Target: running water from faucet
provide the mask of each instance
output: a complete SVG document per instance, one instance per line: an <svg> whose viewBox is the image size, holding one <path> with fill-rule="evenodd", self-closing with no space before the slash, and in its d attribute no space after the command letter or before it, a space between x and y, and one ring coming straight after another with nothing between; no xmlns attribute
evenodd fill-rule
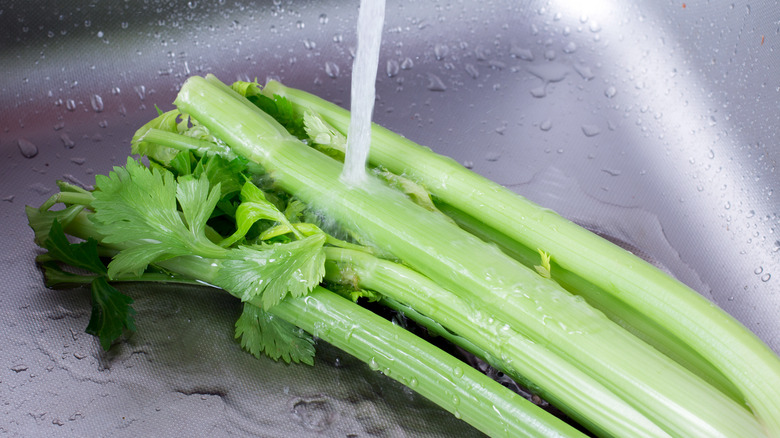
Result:
<svg viewBox="0 0 780 438"><path fill-rule="evenodd" d="M349 184L356 185L365 180L366 176L365 168L370 146L371 122L375 98L375 84L377 73L380 44L385 12L385 0L361 0L357 26L357 48L353 67L351 85L351 117L347 135L347 142L344 167L340 178Z"/></svg>

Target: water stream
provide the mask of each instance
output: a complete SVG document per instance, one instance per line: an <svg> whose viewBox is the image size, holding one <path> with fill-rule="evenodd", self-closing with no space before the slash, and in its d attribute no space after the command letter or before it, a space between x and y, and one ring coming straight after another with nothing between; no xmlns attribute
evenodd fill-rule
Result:
<svg viewBox="0 0 780 438"><path fill-rule="evenodd" d="M371 121L375 97L375 84L377 73L380 44L385 12L385 0L361 0L357 26L357 48L353 67L351 87L351 119L347 134L347 141L345 161L341 179L349 184L356 185L365 180L366 176L365 168L370 145Z"/></svg>

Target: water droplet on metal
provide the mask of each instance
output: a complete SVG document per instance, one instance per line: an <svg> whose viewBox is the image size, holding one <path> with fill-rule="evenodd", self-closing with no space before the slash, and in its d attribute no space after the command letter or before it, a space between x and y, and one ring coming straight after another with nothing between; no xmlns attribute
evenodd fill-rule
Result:
<svg viewBox="0 0 780 438"><path fill-rule="evenodd" d="M428 90L433 91L442 92L446 90L447 88L441 78L429 72L428 77Z"/></svg>
<svg viewBox="0 0 780 438"><path fill-rule="evenodd" d="M338 78L340 74L340 70L338 65L331 61L329 61L325 63L325 71L328 76L332 78Z"/></svg>
<svg viewBox="0 0 780 438"><path fill-rule="evenodd" d="M465 69L468 74L474 79L477 79L479 75L479 71L478 71L477 67L470 63L466 63L465 65Z"/></svg>
<svg viewBox="0 0 780 438"><path fill-rule="evenodd" d="M146 94L146 87L143 85L137 85L139 86L134 86L134 89L140 100L144 101Z"/></svg>
<svg viewBox="0 0 780 438"><path fill-rule="evenodd" d="M572 41L571 41L565 45L563 49L564 53L569 54L576 52L577 48L577 44Z"/></svg>
<svg viewBox="0 0 780 438"><path fill-rule="evenodd" d="M76 108L76 102L72 99L67 99L66 102L66 109L69 111L74 111Z"/></svg>
<svg viewBox="0 0 780 438"><path fill-rule="evenodd" d="M309 39L304 39L303 41L304 47L308 50L312 50L316 48L316 42L313 41Z"/></svg>
<svg viewBox="0 0 780 438"><path fill-rule="evenodd" d="M396 76L399 72L400 68L400 66L399 62L393 59L387 61L386 68L386 72L388 77L392 77Z"/></svg>
<svg viewBox="0 0 780 438"><path fill-rule="evenodd" d="M104 108L104 104L102 99L100 95L95 94L91 96L90 100L92 108L95 112L102 112Z"/></svg>
<svg viewBox="0 0 780 438"><path fill-rule="evenodd" d="M65 127L65 123L61 121L61 122L56 123L53 128L56 131L63 129Z"/></svg>
<svg viewBox="0 0 780 438"><path fill-rule="evenodd" d="M763 282L767 282L771 279L771 275L770 273L766 273L761 277L761 281Z"/></svg>
<svg viewBox="0 0 780 438"><path fill-rule="evenodd" d="M581 126L582 132L588 137L593 137L599 135L601 131L599 127L595 125L591 124L585 124Z"/></svg>
<svg viewBox="0 0 780 438"><path fill-rule="evenodd" d="M613 98L617 93L617 91L615 87L613 86L609 86L605 91L605 96L609 98Z"/></svg>
<svg viewBox="0 0 780 438"><path fill-rule="evenodd" d="M321 14L320 14L318 19L320 24L327 24L329 20L327 14L323 13Z"/></svg>
<svg viewBox="0 0 780 438"><path fill-rule="evenodd" d="M28 140L20 137L17 141L17 145L22 155L26 158L32 158L36 156L39 151L36 145Z"/></svg>
<svg viewBox="0 0 780 438"><path fill-rule="evenodd" d="M586 65L577 63L573 65L575 70L583 79L588 80L592 80L595 76L590 67Z"/></svg>
<svg viewBox="0 0 780 438"><path fill-rule="evenodd" d="M70 138L67 133L63 133L60 137L61 141L62 141L64 146L69 149L74 148L75 144Z"/></svg>
<svg viewBox="0 0 780 438"><path fill-rule="evenodd" d="M413 68L414 64L411 58L407 57L401 62L400 66L402 70L409 70Z"/></svg>
<svg viewBox="0 0 780 438"><path fill-rule="evenodd" d="M552 123L551 119L547 119L542 122L539 124L541 130L547 132L548 130L549 132L552 127Z"/></svg>
<svg viewBox="0 0 780 438"><path fill-rule="evenodd" d="M542 98L546 96L546 84L534 88L530 90L530 93L533 97L538 98Z"/></svg>
<svg viewBox="0 0 780 438"><path fill-rule="evenodd" d="M550 49L546 51L545 51L544 55L545 59L550 60L554 60L556 57L556 53L554 50Z"/></svg>
<svg viewBox="0 0 780 438"><path fill-rule="evenodd" d="M485 160L489 161L490 162L494 162L498 161L501 157L501 154L497 152L488 152L485 156Z"/></svg>
<svg viewBox="0 0 780 438"><path fill-rule="evenodd" d="M529 49L525 48L515 45L510 47L510 56L529 62L534 60L534 55Z"/></svg>
<svg viewBox="0 0 780 438"><path fill-rule="evenodd" d="M590 31L594 33L600 32L601 31L601 27L599 23L595 21L592 21L589 26Z"/></svg>
<svg viewBox="0 0 780 438"><path fill-rule="evenodd" d="M763 267L761 266L758 267L754 269L754 274L759 275L763 272Z"/></svg>
<svg viewBox="0 0 780 438"><path fill-rule="evenodd" d="M436 44L434 47L434 53L437 60L441 60L448 55L449 51L449 47L447 45L443 44Z"/></svg>

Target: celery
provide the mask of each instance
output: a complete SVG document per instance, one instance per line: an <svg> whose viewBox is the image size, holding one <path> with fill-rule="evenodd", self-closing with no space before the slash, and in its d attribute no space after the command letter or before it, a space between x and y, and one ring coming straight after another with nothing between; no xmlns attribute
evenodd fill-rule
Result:
<svg viewBox="0 0 780 438"><path fill-rule="evenodd" d="M529 254L541 249L550 254L554 263L553 277L574 293L582 294L593 305L601 308L614 319L640 330L647 328L644 335L654 344L694 368L703 365L696 371L732 394L736 387L745 403L754 412L772 436L780 436L780 362L777 355L741 324L694 291L649 264L607 241L497 184L469 171L451 159L438 155L390 131L374 125L369 162L410 178L425 186L437 200L476 219L484 234L499 233L509 238ZM287 98L298 113L313 111L341 132L346 132L350 117L346 110L302 91L272 81L262 90L267 96L278 95Z"/></svg>
<svg viewBox="0 0 780 438"><path fill-rule="evenodd" d="M303 144L276 123L248 108L233 96L201 78L193 77L184 84L175 102L179 109L195 118L236 152L266 169L279 188L292 194L366 240L391 253L458 296L474 304L480 312L494 315L524 335L571 362L671 434L685 436L755 436L762 434L761 427L746 410L686 370L641 342L550 280L540 276L439 216L416 205L374 180L369 180L364 187L347 186L339 180L340 164ZM464 198L481 196L482 203L490 200L489 195L473 188L460 192ZM435 164L427 167L443 166L448 160L427 160Z"/></svg>

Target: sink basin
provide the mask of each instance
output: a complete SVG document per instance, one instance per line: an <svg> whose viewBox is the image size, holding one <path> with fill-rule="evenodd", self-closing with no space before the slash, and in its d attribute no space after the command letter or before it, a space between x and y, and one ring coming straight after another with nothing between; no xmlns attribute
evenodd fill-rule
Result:
<svg viewBox="0 0 780 438"><path fill-rule="evenodd" d="M160 109L169 110L178 88L188 76L212 73L225 81L274 78L348 107L358 1L296 1L208 2L192 0L185 4L75 1L61 7L33 1L0 6L2 81L0 119L0 198L3 286L0 298L5 335L0 343L0 384L5 404L0 417L0 430L16 435L142 436L163 434L289 436L480 436L477 432L426 400L322 342L315 367L258 360L243 352L233 338L233 325L241 310L234 300L200 288L129 285L122 290L135 299L137 331L105 354L85 330L90 310L88 289L47 290L34 261L37 251L24 215L24 205L39 205L55 192L58 178L89 188L95 176L125 162L132 133ZM780 30L776 21L777 1L742 3L575 1L412 2L388 0L373 120L443 154L631 250L670 273L737 318L779 353L780 347L780 243L778 224L780 93Z"/></svg>

